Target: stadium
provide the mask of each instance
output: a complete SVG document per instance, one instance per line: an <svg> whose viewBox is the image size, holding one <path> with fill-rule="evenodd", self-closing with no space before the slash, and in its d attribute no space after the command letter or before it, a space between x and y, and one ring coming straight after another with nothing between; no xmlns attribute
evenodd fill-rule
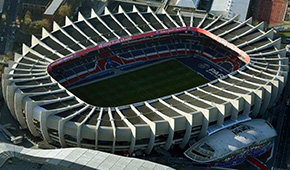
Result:
<svg viewBox="0 0 290 170"><path fill-rule="evenodd" d="M288 68L288 60L285 49L280 49L281 39L274 39L274 30L264 31L264 22L253 26L251 18L243 22L236 21L238 15L229 20L225 20L220 16L211 17L210 15L200 18L194 15L168 14L164 9L162 13L154 13L149 6L147 11L141 13L135 5L131 11L125 11L120 5L117 13L112 13L106 7L103 15L99 16L92 10L90 18L85 18L80 12L77 21L65 20L65 26L61 27L54 21L52 33L43 29L41 40L32 35L31 46L23 45L22 54L16 54L14 59L5 70L2 79L3 95L11 113L23 129L28 129L33 136L42 138L49 143L59 147L81 147L111 152L127 151L131 153L141 150L149 154L154 147L161 147L167 150L177 144L184 149L190 141L197 140L231 126L259 117L263 117L266 109L274 105L279 98L287 80Z"/></svg>

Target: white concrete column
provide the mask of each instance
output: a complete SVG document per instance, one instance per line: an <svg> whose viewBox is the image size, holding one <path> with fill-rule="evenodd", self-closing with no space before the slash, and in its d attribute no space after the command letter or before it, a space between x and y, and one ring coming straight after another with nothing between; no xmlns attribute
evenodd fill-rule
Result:
<svg viewBox="0 0 290 170"><path fill-rule="evenodd" d="M151 132L150 134L150 138L147 149L145 151L148 155L151 152L154 146L156 134L156 123L151 121L140 112L136 109L134 105L130 105L131 109L144 121L145 121L150 128Z"/></svg>
<svg viewBox="0 0 290 170"><path fill-rule="evenodd" d="M131 131L131 142L129 150L129 153L132 154L134 150L136 142L137 135L136 131L136 127L125 117L119 109L120 108L115 108L117 113L118 113L121 118L126 124L129 127Z"/></svg>

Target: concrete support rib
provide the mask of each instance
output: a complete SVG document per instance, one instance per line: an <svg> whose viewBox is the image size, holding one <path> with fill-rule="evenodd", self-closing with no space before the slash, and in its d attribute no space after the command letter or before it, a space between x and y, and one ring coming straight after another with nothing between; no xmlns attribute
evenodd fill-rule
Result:
<svg viewBox="0 0 290 170"><path fill-rule="evenodd" d="M168 116L163 114L163 113L159 111L148 103L149 102L145 102L145 105L155 113L161 117L169 123L169 128L167 140L165 145L164 148L166 150L170 149L171 146L173 142L174 133L176 125L175 119L172 118Z"/></svg>
<svg viewBox="0 0 290 170"><path fill-rule="evenodd" d="M82 128L84 124L91 116L95 111L96 109L96 107L93 107L89 113L82 122L77 125L77 134L76 132L77 146L80 147L81 147L82 135Z"/></svg>
<svg viewBox="0 0 290 170"><path fill-rule="evenodd" d="M232 22L234 22L234 20L240 15L235 15L234 17L228 20L227 20L223 23L215 27L208 30L210 32L212 32L225 26Z"/></svg>
<svg viewBox="0 0 290 170"><path fill-rule="evenodd" d="M35 127L34 123L33 122L33 113L34 109L33 111L34 108L37 104L35 102L31 101L27 101L25 105L26 115L26 120L25 118L27 125L27 126L33 136L37 137L41 135L42 134L39 134Z"/></svg>
<svg viewBox="0 0 290 170"><path fill-rule="evenodd" d="M105 14L111 15L110 16L124 31L129 35L127 36L132 36L132 35L129 30L125 29L127 28L123 26L114 16L107 7L106 5L105 10Z"/></svg>
<svg viewBox="0 0 290 170"><path fill-rule="evenodd" d="M161 24L164 29L168 29L166 25L160 20L152 10L149 5L147 8L147 12L151 13L156 20Z"/></svg>
<svg viewBox="0 0 290 170"><path fill-rule="evenodd" d="M27 46L24 44L23 45L22 50L22 54L25 55L30 52L31 53L35 55L41 59L44 59L51 63L52 61L53 63L53 60L49 58L48 58L45 56L37 52L31 48Z"/></svg>
<svg viewBox="0 0 290 170"><path fill-rule="evenodd" d="M18 62L19 63L21 59L29 60L30 61L34 62L34 65L38 65L47 66L49 63L41 61L38 59L39 60L31 58L30 58L17 53L15 53L14 56L14 61Z"/></svg>
<svg viewBox="0 0 290 170"><path fill-rule="evenodd" d="M141 16L139 17L150 27L152 31L156 31L156 30L144 17L139 11L135 5L133 5L133 11L131 12L135 12L139 15L137 16Z"/></svg>
<svg viewBox="0 0 290 170"><path fill-rule="evenodd" d="M41 41L33 35L32 36L31 45L32 47L38 44L43 47L50 51L51 51L52 54L56 54L57 56L61 58L64 57L64 56L55 50L50 47L46 44Z"/></svg>
<svg viewBox="0 0 290 170"><path fill-rule="evenodd" d="M20 103L23 101L17 101L21 99L15 98L15 94L19 88L15 85L11 84L10 86L6 80L7 85L4 87L6 87L5 91L6 90L4 94L6 95L6 97L7 105L10 111L13 116L13 117L18 119L18 115L20 120L21 118L21 126L23 126L23 128L26 128L25 122L23 120L22 109L21 112L21 113L16 114L15 111L15 106L18 106L14 104L17 103L15 102ZM40 78L32 78L33 80L42 79ZM32 80L31 79L30 77L30 79L23 79L26 81ZM22 81L18 79L18 83L20 81ZM37 87L39 87L39 85L34 86ZM31 88L33 88L33 86L28 87ZM44 76L47 78L48 78L48 76ZM19 92L18 90L18 93L21 93L21 91ZM21 109L23 108L19 108ZM9 83L10 84L11 82Z"/></svg>
<svg viewBox="0 0 290 170"><path fill-rule="evenodd" d="M86 47L80 43L80 42L76 40L68 33L54 21L53 23L54 31L57 30L61 31L64 35L65 35L76 44L80 46L82 49L86 49Z"/></svg>
<svg viewBox="0 0 290 170"><path fill-rule="evenodd" d="M72 22L66 15L65 20L65 25L67 26L72 25L74 28L75 29L83 36L87 39L87 41L91 42L93 45L97 45L98 44L94 41L87 35L79 28L78 28L74 22Z"/></svg>
<svg viewBox="0 0 290 170"><path fill-rule="evenodd" d="M29 129L33 136L38 136L40 135L37 131L34 125L33 120L33 116L34 108L37 104L33 101L29 99L27 99L27 101L25 103L25 118L28 129ZM50 91L38 93L24 94L22 94L21 98L27 98L29 97L42 95L49 94L58 93L63 91L65 90L61 89L59 90L58 90L50 92Z"/></svg>
<svg viewBox="0 0 290 170"><path fill-rule="evenodd" d="M206 26L202 29L208 30L207 29L209 28L219 20L222 18L222 15L219 15L218 17Z"/></svg>
<svg viewBox="0 0 290 170"><path fill-rule="evenodd" d="M35 70L38 69L43 69L44 70L48 67L46 65L34 64L29 64L16 62L15 64L17 64L19 66L24 66L32 68L31 69L31 71L35 69ZM8 63L10 62L12 61L8 61Z"/></svg>
<svg viewBox="0 0 290 170"><path fill-rule="evenodd" d="M241 80L243 82L255 85L259 87L262 87L257 89L258 90L262 90L263 96L262 103L259 113L263 114L265 112L269 105L271 98L272 89L271 85L265 84L260 84L254 83L245 79L242 80L234 76L231 76L230 74L230 78L238 80ZM241 86L243 85L241 82ZM255 91L254 89L253 93ZM238 86L240 85L239 83Z"/></svg>
<svg viewBox="0 0 290 170"><path fill-rule="evenodd" d="M72 53L74 53L76 52L72 49L68 47L69 46L63 43L58 39L55 37L44 28L42 28L42 39L47 38L45 37L49 37L64 48L65 49Z"/></svg>
<svg viewBox="0 0 290 170"><path fill-rule="evenodd" d="M220 112L218 119L218 123L216 124L222 125L224 122L224 118L226 117L226 113L230 112L231 114L231 120L236 121L237 119L239 110L242 109L241 104L240 106L241 98L233 100L234 99L231 99L219 96L211 92L206 92L208 91L201 89L203 88L198 88L198 90L203 92L204 93L208 94L217 98L227 101L227 103L223 104L225 107L217 105ZM213 88L216 88L218 90L224 91L228 93L230 93L223 89L216 87L209 83L208 85ZM228 109L226 109L226 107L230 102L231 104L231 110L228 105Z"/></svg>
<svg viewBox="0 0 290 170"><path fill-rule="evenodd" d="M97 15L93 9L91 9L91 18L97 18L99 22L100 21L103 25L104 26L109 30L110 30L110 31L116 38L120 39L120 36L113 31L101 18Z"/></svg>
<svg viewBox="0 0 290 170"><path fill-rule="evenodd" d="M262 22L260 23L254 27L253 27L247 31L243 33L238 35L233 38L226 40L229 42L231 42L237 39L239 39L239 38L251 33L257 30L262 29L263 31L264 23L265 22Z"/></svg>
<svg viewBox="0 0 290 170"><path fill-rule="evenodd" d="M17 68L13 68L9 71L13 72L16 71L23 71L33 73L39 73L44 72L47 70L44 68L37 68L25 69Z"/></svg>
<svg viewBox="0 0 290 170"><path fill-rule="evenodd" d="M137 132L136 128L122 113L119 109L120 108L116 108L115 107L116 111L121 118L130 129L131 131L131 140L130 147L128 152L131 154L135 151L134 150L136 144Z"/></svg>
<svg viewBox="0 0 290 170"><path fill-rule="evenodd" d="M252 23L252 18L250 18L245 21L234 27L230 29L225 31L225 32L219 34L218 36L220 37L224 36L229 33L232 32L245 25L248 24Z"/></svg>
<svg viewBox="0 0 290 170"><path fill-rule="evenodd" d="M32 120L27 120L28 112L25 108L26 105L24 104L29 100L28 97L30 96L34 96L46 94L53 94L53 92L46 92L32 93L28 94L26 93L22 93L20 89L16 89L14 95L14 107L15 111L14 112L16 116L16 117L20 124L22 128L27 128L27 121L31 121ZM38 87L43 87L43 85L38 85ZM55 90L58 92L61 90ZM32 118L32 114L30 117ZM63 91L62 88L61 91ZM27 88L29 88L28 86Z"/></svg>
<svg viewBox="0 0 290 170"><path fill-rule="evenodd" d="M261 90L262 92L262 103L260 109L259 114L263 114L266 110L268 108L271 96L271 86L267 85L262 85L262 86L259 84L253 83L249 81L245 80L242 80L238 78L234 77L230 75L229 77L232 79L234 79L241 82L240 84L234 84L238 87L252 92L253 93L257 90ZM244 82L248 84L250 84L254 85L258 87L257 89L250 89L246 87L243 86L243 84Z"/></svg>
<svg viewBox="0 0 290 170"><path fill-rule="evenodd" d="M185 94L191 97L192 98L197 99L212 106L217 108L219 112L218 114L217 123L218 125L222 125L224 122L224 120L226 112L226 105L230 103L228 101L227 104L221 104L213 103L212 101L208 101L195 96L191 94L186 91L185 90ZM200 88L196 88L199 90L200 90Z"/></svg>
<svg viewBox="0 0 290 170"><path fill-rule="evenodd" d="M193 27L194 22L193 18L194 20L194 16L192 12L190 19L190 27Z"/></svg>
<svg viewBox="0 0 290 170"><path fill-rule="evenodd" d="M267 72L268 70L269 74L274 75L278 75L278 74L282 76L284 80L286 78L287 72L282 70L283 65L278 65L266 64L262 62L254 61L252 61L249 65L253 68L258 69L256 70L261 70ZM277 69L269 68L272 66L279 67L279 69Z"/></svg>
<svg viewBox="0 0 290 170"><path fill-rule="evenodd" d="M39 106L40 104L47 103L43 101L41 102L35 102L36 106L35 104L34 110L36 110L36 108L40 110L39 113L40 130L43 138L44 138L44 140L50 143L52 143L53 142L50 136L48 131L48 127L47 120L49 116L57 114L61 112L62 112L79 107L83 105L83 103L79 103L71 106L69 107L65 107L57 109L49 110L47 110ZM58 130L58 122L56 122L57 125L54 130Z"/></svg>
<svg viewBox="0 0 290 170"><path fill-rule="evenodd" d="M269 107L272 105L273 105L273 104L276 99L278 95L278 88L279 82L276 80L267 80L265 81L269 81L270 82L272 87L271 94L270 106ZM264 79L253 75L249 75L249 74L242 71L238 71L240 75L241 74L246 75L250 77L253 77L262 81L264 81L266 80Z"/></svg>
<svg viewBox="0 0 290 170"><path fill-rule="evenodd" d="M107 42L110 41L100 33L96 28L91 25L92 24L88 22L86 18L84 18L82 14L79 12L78 15L78 20L81 21L81 20L85 22L89 27L90 28L96 33L103 39Z"/></svg>
<svg viewBox="0 0 290 170"><path fill-rule="evenodd" d="M184 104L189 107L199 111L201 112L203 116L202 127L198 138L200 139L201 138L207 135L207 131L209 123L209 117L211 110L212 109L202 109L186 102L186 101L181 100L181 99L174 95L171 96L171 97L176 100Z"/></svg>
<svg viewBox="0 0 290 170"><path fill-rule="evenodd" d="M280 96L281 96L283 89L285 83L284 78L282 74L282 73L279 72L278 74L276 71L276 74L272 74L262 71L264 70L259 70L250 66L248 66L248 68L254 71L259 72L262 74L267 75L267 76L272 77L272 79L278 80L278 95L275 101L276 103L276 101L279 97Z"/></svg>
<svg viewBox="0 0 290 170"><path fill-rule="evenodd" d="M257 115L259 112L261 106L262 98L262 90L257 90L253 91L255 95L254 100L254 107L252 111L252 115ZM230 86L232 86L231 84L225 81L221 80L218 80L221 82L226 84ZM244 95L243 94L231 91L228 92L233 93L240 96L240 95ZM241 87L236 87L235 85L235 88L239 88ZM248 92L247 94L249 94L249 92L247 89ZM242 89L245 90L246 90L246 89Z"/></svg>
<svg viewBox="0 0 290 170"><path fill-rule="evenodd" d="M175 26L176 27L180 27L179 24L177 24L175 20L169 15L165 9L162 9L162 13L166 15L167 19L168 17L169 19Z"/></svg>
<svg viewBox="0 0 290 170"><path fill-rule="evenodd" d="M2 89L3 97L7 103L9 108L9 102L7 102L9 96L8 96L9 94L12 100L12 94L6 93L8 92L7 87L11 85L13 85L14 82L22 82L29 81L31 80L31 76L36 76L34 75L41 76L41 77L34 78L32 77L32 79L36 80L40 79L44 79L49 77L46 73L28 74L23 75L19 76L18 76L15 74L7 74L5 73L8 69L7 67L4 69L4 74L2 74ZM14 79L14 77L16 77L19 79ZM13 93L14 91L16 89L13 89ZM29 76L27 79L26 76ZM20 79L21 78L23 79ZM13 113L12 114L13 116Z"/></svg>
<svg viewBox="0 0 290 170"><path fill-rule="evenodd" d="M268 56L269 55L278 55L278 53L281 57L282 58L284 58L285 57L287 52L285 48L281 49L276 49L275 51L263 52L249 54L249 56L252 58L250 59L258 57L259 58L264 58ZM279 59L279 58L275 58L278 59Z"/></svg>
<svg viewBox="0 0 290 170"><path fill-rule="evenodd" d="M200 28L201 26L204 22L208 16L208 14L206 14L197 26L197 28Z"/></svg>
<svg viewBox="0 0 290 170"><path fill-rule="evenodd" d="M190 114L184 112L170 105L163 100L162 99L158 99L158 101L165 105L167 107L182 115L186 118L187 122L186 120L186 127L184 137L180 145L181 148L184 148L186 146L190 139L192 127L193 127L193 117L194 113Z"/></svg>
<svg viewBox="0 0 290 170"><path fill-rule="evenodd" d="M268 32L261 35L257 37L252 39L252 40L244 42L244 43L237 45L237 47L241 48L246 46L247 45L253 44L254 43L258 41L264 39L262 38L266 38L266 37L271 39L272 38L274 34L274 30L272 29L273 30L269 30Z"/></svg>
<svg viewBox="0 0 290 170"><path fill-rule="evenodd" d="M21 96L21 90L19 89L15 89L14 93L12 95L14 94L14 100L13 98L14 104L14 110L15 108L14 112L19 123L22 128L25 129L27 128L26 122L24 116L24 109L22 107L22 101L23 103ZM13 86L9 86L7 87L11 87Z"/></svg>
<svg viewBox="0 0 290 170"><path fill-rule="evenodd" d="M108 108L108 113L110 120L111 125L113 132L113 136L112 147L111 152L114 153L115 152L116 140L116 134L117 136L116 128L113 116L111 110L111 108Z"/></svg>
<svg viewBox="0 0 290 170"><path fill-rule="evenodd" d="M134 105L130 105L130 108L139 116L140 116L141 119L149 125L151 131L150 135L150 139L146 150L145 151L148 155L151 152L154 146L156 134L156 124L157 123L153 122L146 117L140 112L138 111Z"/></svg>
<svg viewBox="0 0 290 170"><path fill-rule="evenodd" d="M183 27L187 26L186 25L180 13L180 11L177 11L177 16L178 14L179 19L181 22Z"/></svg>
<svg viewBox="0 0 290 170"><path fill-rule="evenodd" d="M268 48L272 46L278 48L276 49L280 49L281 39L282 38L280 38L275 40L271 42L268 42L270 43L264 45L257 48L255 48L251 50L245 51L246 53L251 54L249 53L254 53L254 52L262 50Z"/></svg>
<svg viewBox="0 0 290 170"><path fill-rule="evenodd" d="M101 119L103 115L103 108L100 108L100 110L97 123L96 122L95 133L95 149L97 150L99 146L98 147L99 135L99 131L102 119Z"/></svg>
<svg viewBox="0 0 290 170"><path fill-rule="evenodd" d="M81 113L89 107L88 105L84 107L78 111L64 118L61 118L58 123L59 140L59 144L60 143L62 147L67 147L65 136L64 127L65 129L65 123L74 117Z"/></svg>
<svg viewBox="0 0 290 170"><path fill-rule="evenodd" d="M132 23L137 30L141 33L144 33L144 31L132 20L124 10L120 4L118 8L118 13L121 13L125 15L126 19L127 19L131 22L129 23Z"/></svg>

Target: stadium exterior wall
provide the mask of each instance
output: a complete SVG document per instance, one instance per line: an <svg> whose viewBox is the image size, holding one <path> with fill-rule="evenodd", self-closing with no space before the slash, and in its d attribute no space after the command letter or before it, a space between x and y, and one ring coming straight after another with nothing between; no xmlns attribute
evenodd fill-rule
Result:
<svg viewBox="0 0 290 170"><path fill-rule="evenodd" d="M124 108L108 108L110 126L101 126L102 114L106 108L94 107L85 119L88 120L93 113L98 112L99 114L96 125L91 125L85 124L85 121L79 122L74 122L70 120L80 114L86 109L91 107L76 97L49 76L46 67L38 66L38 64L43 64L47 66L54 61L33 49L24 45L22 55L15 56L15 61L9 63L9 67L5 69L2 79L3 94L11 113L18 121L23 128L28 128L34 136L40 136L47 141L55 144L59 143L61 147L74 146L93 148L112 152L119 151L128 151L131 153L135 150L144 150L149 154L154 146L162 146L167 150L174 144L180 143L182 149L187 144L191 137L196 136L200 139L209 133L209 129L215 127L214 131L223 129L225 124L235 124L263 114L270 107L278 100L280 95L287 80L288 68L288 60L285 56L285 50L279 50L280 46L280 40L272 40L269 32L266 33L259 28L247 24L251 31L246 31L243 36L249 34L253 31L261 32L264 35L269 35L268 39L269 43L244 52L251 57L246 66L222 78L207 84L207 86L212 87L226 94L234 95L239 97L234 99L204 91L202 86L196 89L225 101L222 105L212 101L192 96L187 92L183 93L202 102L209 104L212 107L202 108L180 99L177 94L170 96L175 100L190 108L195 109L195 112L187 113L180 110L165 102L165 98L160 98L155 100L176 111L180 115L175 117L170 117L152 107L151 101L144 102L145 106L152 110L155 114L160 116L164 120L151 120L136 109L140 104L133 104L126 107L126 109L130 109L147 124L135 124L126 117L123 113ZM66 91L70 96L51 100L32 100L31 96L49 95L57 92L54 91L46 91L34 93L25 93L22 89L31 89L50 85L59 85L59 91ZM18 72L22 71L27 72L27 70L17 68L21 63L23 58L30 58L25 55L32 54L39 56L39 60L31 59L37 63L31 66L30 73L24 74ZM78 104L70 105L61 108L53 109L45 109L41 106L45 104L60 102L65 102L71 99L77 100ZM51 80L51 84L21 85L17 85L22 82L33 81L49 78ZM113 111L120 115L127 127L118 127L114 121ZM82 105L82 109L65 117L55 116L58 113L76 108ZM232 22L236 22L237 26L230 31L237 30L246 23L239 23L234 20L228 21L220 19L220 21L227 23ZM181 139L174 139L174 134L179 131L184 131L184 137ZM262 68L259 63L269 62L270 68ZM273 51L260 53L259 50L274 47ZM224 88L220 88L214 84L220 82L228 85ZM228 88L232 87L242 90L247 92L243 93L229 89ZM66 32L62 29L59 29L56 23L54 23L55 32L59 31ZM245 83L234 84L227 81L228 79ZM233 42L234 38L225 40L217 39L227 44L227 41ZM85 18L79 17L79 22L88 22ZM222 27L217 26L210 29L212 32L217 29ZM137 15L142 16L143 14L134 8ZM84 143L83 139L93 141L93 143ZM278 64L270 64L271 60L278 61ZM216 126L209 126L210 123L216 121ZM225 121L225 116L230 116L230 120ZM126 144L120 145L116 142L126 142ZM252 75L246 71L260 74ZM205 18L202 22L206 19L216 22L219 21ZM102 144L100 141L106 141L107 145ZM250 44L257 42L258 40L248 42ZM52 37L44 31L44 35ZM154 18L159 14L152 14ZM191 130L200 127L200 130ZM166 17L171 16L165 13ZM152 11L146 13L150 15ZM55 41L60 43L60 39ZM164 138L167 140L159 141ZM239 78L239 75L245 78ZM260 56L264 57L263 61Z"/></svg>

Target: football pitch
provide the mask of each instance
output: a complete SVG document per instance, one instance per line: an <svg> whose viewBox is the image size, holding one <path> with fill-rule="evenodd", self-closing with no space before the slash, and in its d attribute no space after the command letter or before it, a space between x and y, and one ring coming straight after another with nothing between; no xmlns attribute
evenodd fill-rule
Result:
<svg viewBox="0 0 290 170"><path fill-rule="evenodd" d="M83 86L70 90L74 94L84 101L92 105L106 107L115 107L123 105L130 104L138 102L157 98L172 94L186 90L203 84L209 82L208 80L201 76L196 73L178 61L176 60L171 60L156 64L131 72L120 75Z"/></svg>

